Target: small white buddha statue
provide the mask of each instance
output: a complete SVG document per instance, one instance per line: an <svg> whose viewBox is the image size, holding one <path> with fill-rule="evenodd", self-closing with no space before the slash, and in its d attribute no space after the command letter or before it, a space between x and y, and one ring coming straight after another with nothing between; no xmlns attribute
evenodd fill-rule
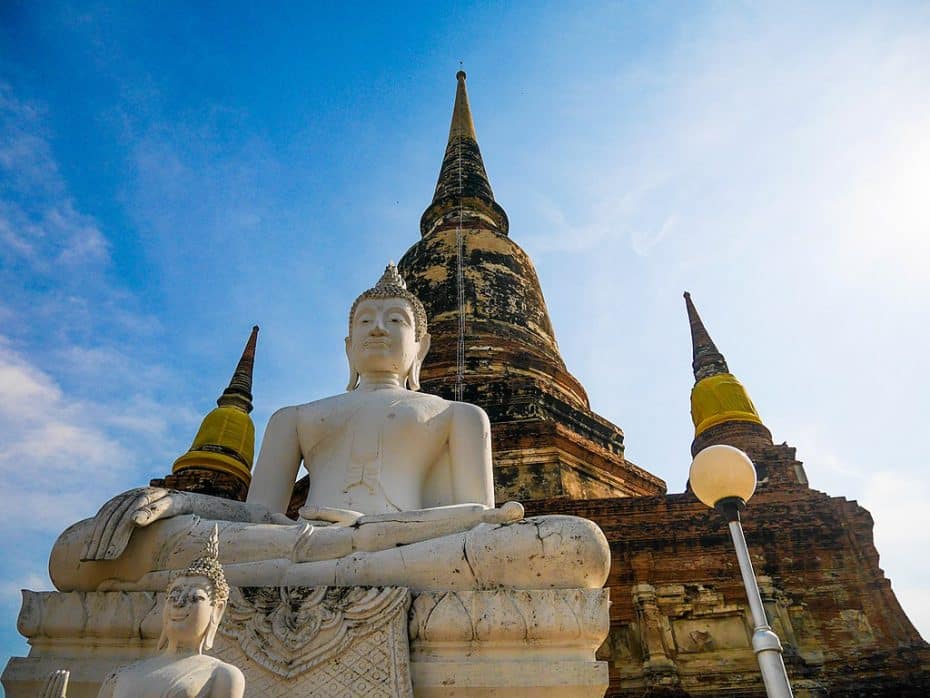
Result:
<svg viewBox="0 0 930 698"><path fill-rule="evenodd" d="M229 587L218 559L218 538L215 530L203 551L168 587L164 607L162 632L158 644L160 655L122 667L108 677L101 687L97 698L242 698L244 691L244 676L238 668L202 653L211 648L229 596Z"/></svg>
<svg viewBox="0 0 930 698"><path fill-rule="evenodd" d="M109 501L95 517L71 526L56 542L49 564L52 580L61 591L114 589L156 590L164 587L172 570L183 569L217 522L227 577L234 586L398 585L416 590L598 588L605 582L611 557L605 536L593 522L573 516L523 517L523 506L513 501L495 509L489 420L480 407L418 392L420 367L431 343L423 304L406 288L394 265L389 265L379 282L354 301L345 342L350 378L347 393L279 410L269 420L246 502L155 488L134 489ZM301 464L310 473L309 495L297 522L284 516Z"/></svg>

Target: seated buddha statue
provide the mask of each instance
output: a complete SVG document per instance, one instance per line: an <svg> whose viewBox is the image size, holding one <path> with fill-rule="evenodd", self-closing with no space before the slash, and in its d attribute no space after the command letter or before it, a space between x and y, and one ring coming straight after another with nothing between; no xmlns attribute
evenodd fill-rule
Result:
<svg viewBox="0 0 930 698"><path fill-rule="evenodd" d="M229 587L217 557L218 539L216 529L200 557L194 560L168 587L164 606L162 631L158 646L159 654L155 657L139 661L118 669L103 682L97 698L242 698L244 691L244 677L239 669L218 659L204 655L202 651L210 649L229 596Z"/></svg>
<svg viewBox="0 0 930 698"><path fill-rule="evenodd" d="M58 538L50 558L50 574L58 590L156 590L164 588L173 570L184 569L217 524L227 580L235 586L398 585L417 590L597 588L603 585L609 568L609 550L602 531L589 520L567 516L523 517L523 507L514 501L495 508L489 420L480 407L418 392L420 368L431 343L424 306L409 290L392 264L374 287L361 294L349 313L349 334L345 341L350 378L346 393L279 410L269 419L246 502L156 488L135 489L111 499L94 517L75 524ZM284 515L301 463L309 473L309 494L297 522Z"/></svg>

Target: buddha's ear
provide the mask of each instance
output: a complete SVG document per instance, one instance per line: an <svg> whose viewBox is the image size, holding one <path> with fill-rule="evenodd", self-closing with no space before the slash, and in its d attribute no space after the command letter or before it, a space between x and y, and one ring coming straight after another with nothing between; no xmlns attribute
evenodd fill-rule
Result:
<svg viewBox="0 0 930 698"><path fill-rule="evenodd" d="M217 601L214 606L211 615L211 619L201 644L201 653L212 648L217 630L225 610L226 605L226 601Z"/></svg>
<svg viewBox="0 0 930 698"><path fill-rule="evenodd" d="M424 333L419 342L419 347L417 353L407 377L407 386L409 390L416 391L420 389L420 371L424 360L429 350L431 341L431 337L429 333Z"/></svg>
<svg viewBox="0 0 930 698"><path fill-rule="evenodd" d="M351 391L355 390L359 381L359 374L354 365L351 354L351 337L345 337L345 347L347 359L349 367L349 378L346 390Z"/></svg>

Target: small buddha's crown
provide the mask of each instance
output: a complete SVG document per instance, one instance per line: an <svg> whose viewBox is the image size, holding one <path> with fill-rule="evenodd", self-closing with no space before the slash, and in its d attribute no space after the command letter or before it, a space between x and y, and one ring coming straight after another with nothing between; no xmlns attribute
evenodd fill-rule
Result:
<svg viewBox="0 0 930 698"><path fill-rule="evenodd" d="M403 298L411 304L414 314L416 339L420 340L427 330L427 317L423 304L414 294L407 289L406 283L399 273L397 267L393 262L389 262L380 278L374 287L363 292L354 302L349 313L349 320L350 332L353 318L358 304L365 299L382 298Z"/></svg>
<svg viewBox="0 0 930 698"><path fill-rule="evenodd" d="M218 527L214 526L213 531L202 552L179 576L186 577L203 576L209 580L213 588L212 598L214 602L225 602L229 596L229 587L222 567L218 558L219 543L218 538Z"/></svg>

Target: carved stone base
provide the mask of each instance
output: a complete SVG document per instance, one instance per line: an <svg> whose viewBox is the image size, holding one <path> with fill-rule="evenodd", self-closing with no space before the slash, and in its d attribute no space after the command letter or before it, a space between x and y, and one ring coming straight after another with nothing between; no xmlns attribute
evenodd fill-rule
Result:
<svg viewBox="0 0 930 698"><path fill-rule="evenodd" d="M407 589L387 587L321 587L317 588L235 588L211 654L238 666L246 676L246 696L489 696L500 695L603 696L608 684L607 666L593 657L609 630L607 590L571 590L422 592L411 596ZM18 627L31 644L29 657L11 659L2 676L8 698L33 698L52 670L71 670L69 698L93 698L105 677L117 667L154 653L159 632L163 595L144 592L42 593L25 591Z"/></svg>
<svg viewBox="0 0 930 698"><path fill-rule="evenodd" d="M387 698L412 696L406 623L411 594L406 588L386 587L316 587L312 588L252 588L234 589L212 653L219 658L241 668L246 677L246 698L303 696L320 698L366 696Z"/></svg>

